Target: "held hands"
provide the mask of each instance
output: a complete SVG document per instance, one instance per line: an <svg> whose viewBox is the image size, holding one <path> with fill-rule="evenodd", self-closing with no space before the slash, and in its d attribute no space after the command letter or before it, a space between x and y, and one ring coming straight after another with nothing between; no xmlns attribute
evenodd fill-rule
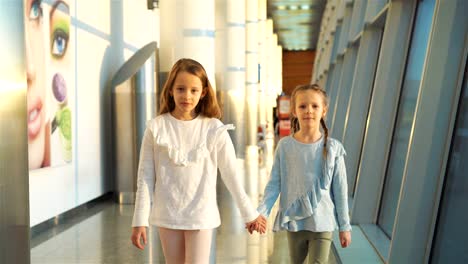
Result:
<svg viewBox="0 0 468 264"><path fill-rule="evenodd" d="M145 245L147 244L146 227L144 226L139 226L137 227L133 227L132 230L131 240L133 245L139 249L143 250Z"/></svg>
<svg viewBox="0 0 468 264"><path fill-rule="evenodd" d="M351 232L349 231L341 231L340 233L339 231L339 236L341 247L344 248L348 247L351 243Z"/></svg>
<svg viewBox="0 0 468 264"><path fill-rule="evenodd" d="M256 219L250 222L246 223L245 227L251 235L254 231L260 232L258 233L263 234L266 232L267 224L267 220L264 216L260 214Z"/></svg>

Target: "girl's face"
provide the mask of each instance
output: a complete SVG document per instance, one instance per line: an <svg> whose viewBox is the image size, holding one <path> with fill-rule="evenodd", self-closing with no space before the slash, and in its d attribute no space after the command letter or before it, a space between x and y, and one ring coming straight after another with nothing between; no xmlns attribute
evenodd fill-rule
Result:
<svg viewBox="0 0 468 264"><path fill-rule="evenodd" d="M178 73L176 77L170 93L174 100L175 104L175 109L171 112L176 118L185 120L189 120L194 118L196 114L195 109L200 100L206 93L202 84L202 82L198 76L183 71Z"/></svg>
<svg viewBox="0 0 468 264"><path fill-rule="evenodd" d="M35 0L24 0L25 33L27 68L27 82L28 86L27 93L28 137L29 169L38 168L43 164L46 148L46 133L45 129L46 123L46 114L45 105L46 101L45 72L44 73L45 63L44 34L43 31L41 1Z"/></svg>
<svg viewBox="0 0 468 264"><path fill-rule="evenodd" d="M293 115L298 119L301 130L304 129L320 129L320 120L325 117L327 111L327 107L325 105L323 96L320 92L312 90L306 90L304 91L300 91L296 93L295 106L293 111Z"/></svg>

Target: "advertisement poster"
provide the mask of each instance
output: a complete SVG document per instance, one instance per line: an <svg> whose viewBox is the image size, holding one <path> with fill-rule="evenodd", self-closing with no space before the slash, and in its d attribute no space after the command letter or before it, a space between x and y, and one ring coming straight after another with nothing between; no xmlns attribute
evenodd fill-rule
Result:
<svg viewBox="0 0 468 264"><path fill-rule="evenodd" d="M74 33L71 24L71 17L73 4L71 0L24 0L24 14L25 40L27 67L27 79L28 87L27 94L29 169L32 170L47 167L64 165L69 163L73 160L72 132L75 87L75 61Z"/></svg>

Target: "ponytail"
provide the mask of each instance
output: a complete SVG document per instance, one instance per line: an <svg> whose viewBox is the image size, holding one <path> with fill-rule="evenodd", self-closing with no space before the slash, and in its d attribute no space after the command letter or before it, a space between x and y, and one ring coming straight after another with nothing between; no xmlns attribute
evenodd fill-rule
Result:
<svg viewBox="0 0 468 264"><path fill-rule="evenodd" d="M290 121L290 128L291 132L289 133L293 134L298 131L300 130L300 126L299 123L298 118L292 115L291 114Z"/></svg>
<svg viewBox="0 0 468 264"><path fill-rule="evenodd" d="M320 121L320 122L324 132L324 143L323 152L323 157L326 163L327 154L327 151L328 135L329 132L324 119L322 117Z"/></svg>

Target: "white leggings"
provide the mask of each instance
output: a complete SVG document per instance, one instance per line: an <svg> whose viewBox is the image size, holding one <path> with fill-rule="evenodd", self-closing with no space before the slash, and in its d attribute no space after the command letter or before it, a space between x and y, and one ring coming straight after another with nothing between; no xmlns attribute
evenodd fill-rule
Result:
<svg viewBox="0 0 468 264"><path fill-rule="evenodd" d="M165 258L167 264L204 264L209 263L212 235L213 229L191 230L178 230L159 227L159 234Z"/></svg>

